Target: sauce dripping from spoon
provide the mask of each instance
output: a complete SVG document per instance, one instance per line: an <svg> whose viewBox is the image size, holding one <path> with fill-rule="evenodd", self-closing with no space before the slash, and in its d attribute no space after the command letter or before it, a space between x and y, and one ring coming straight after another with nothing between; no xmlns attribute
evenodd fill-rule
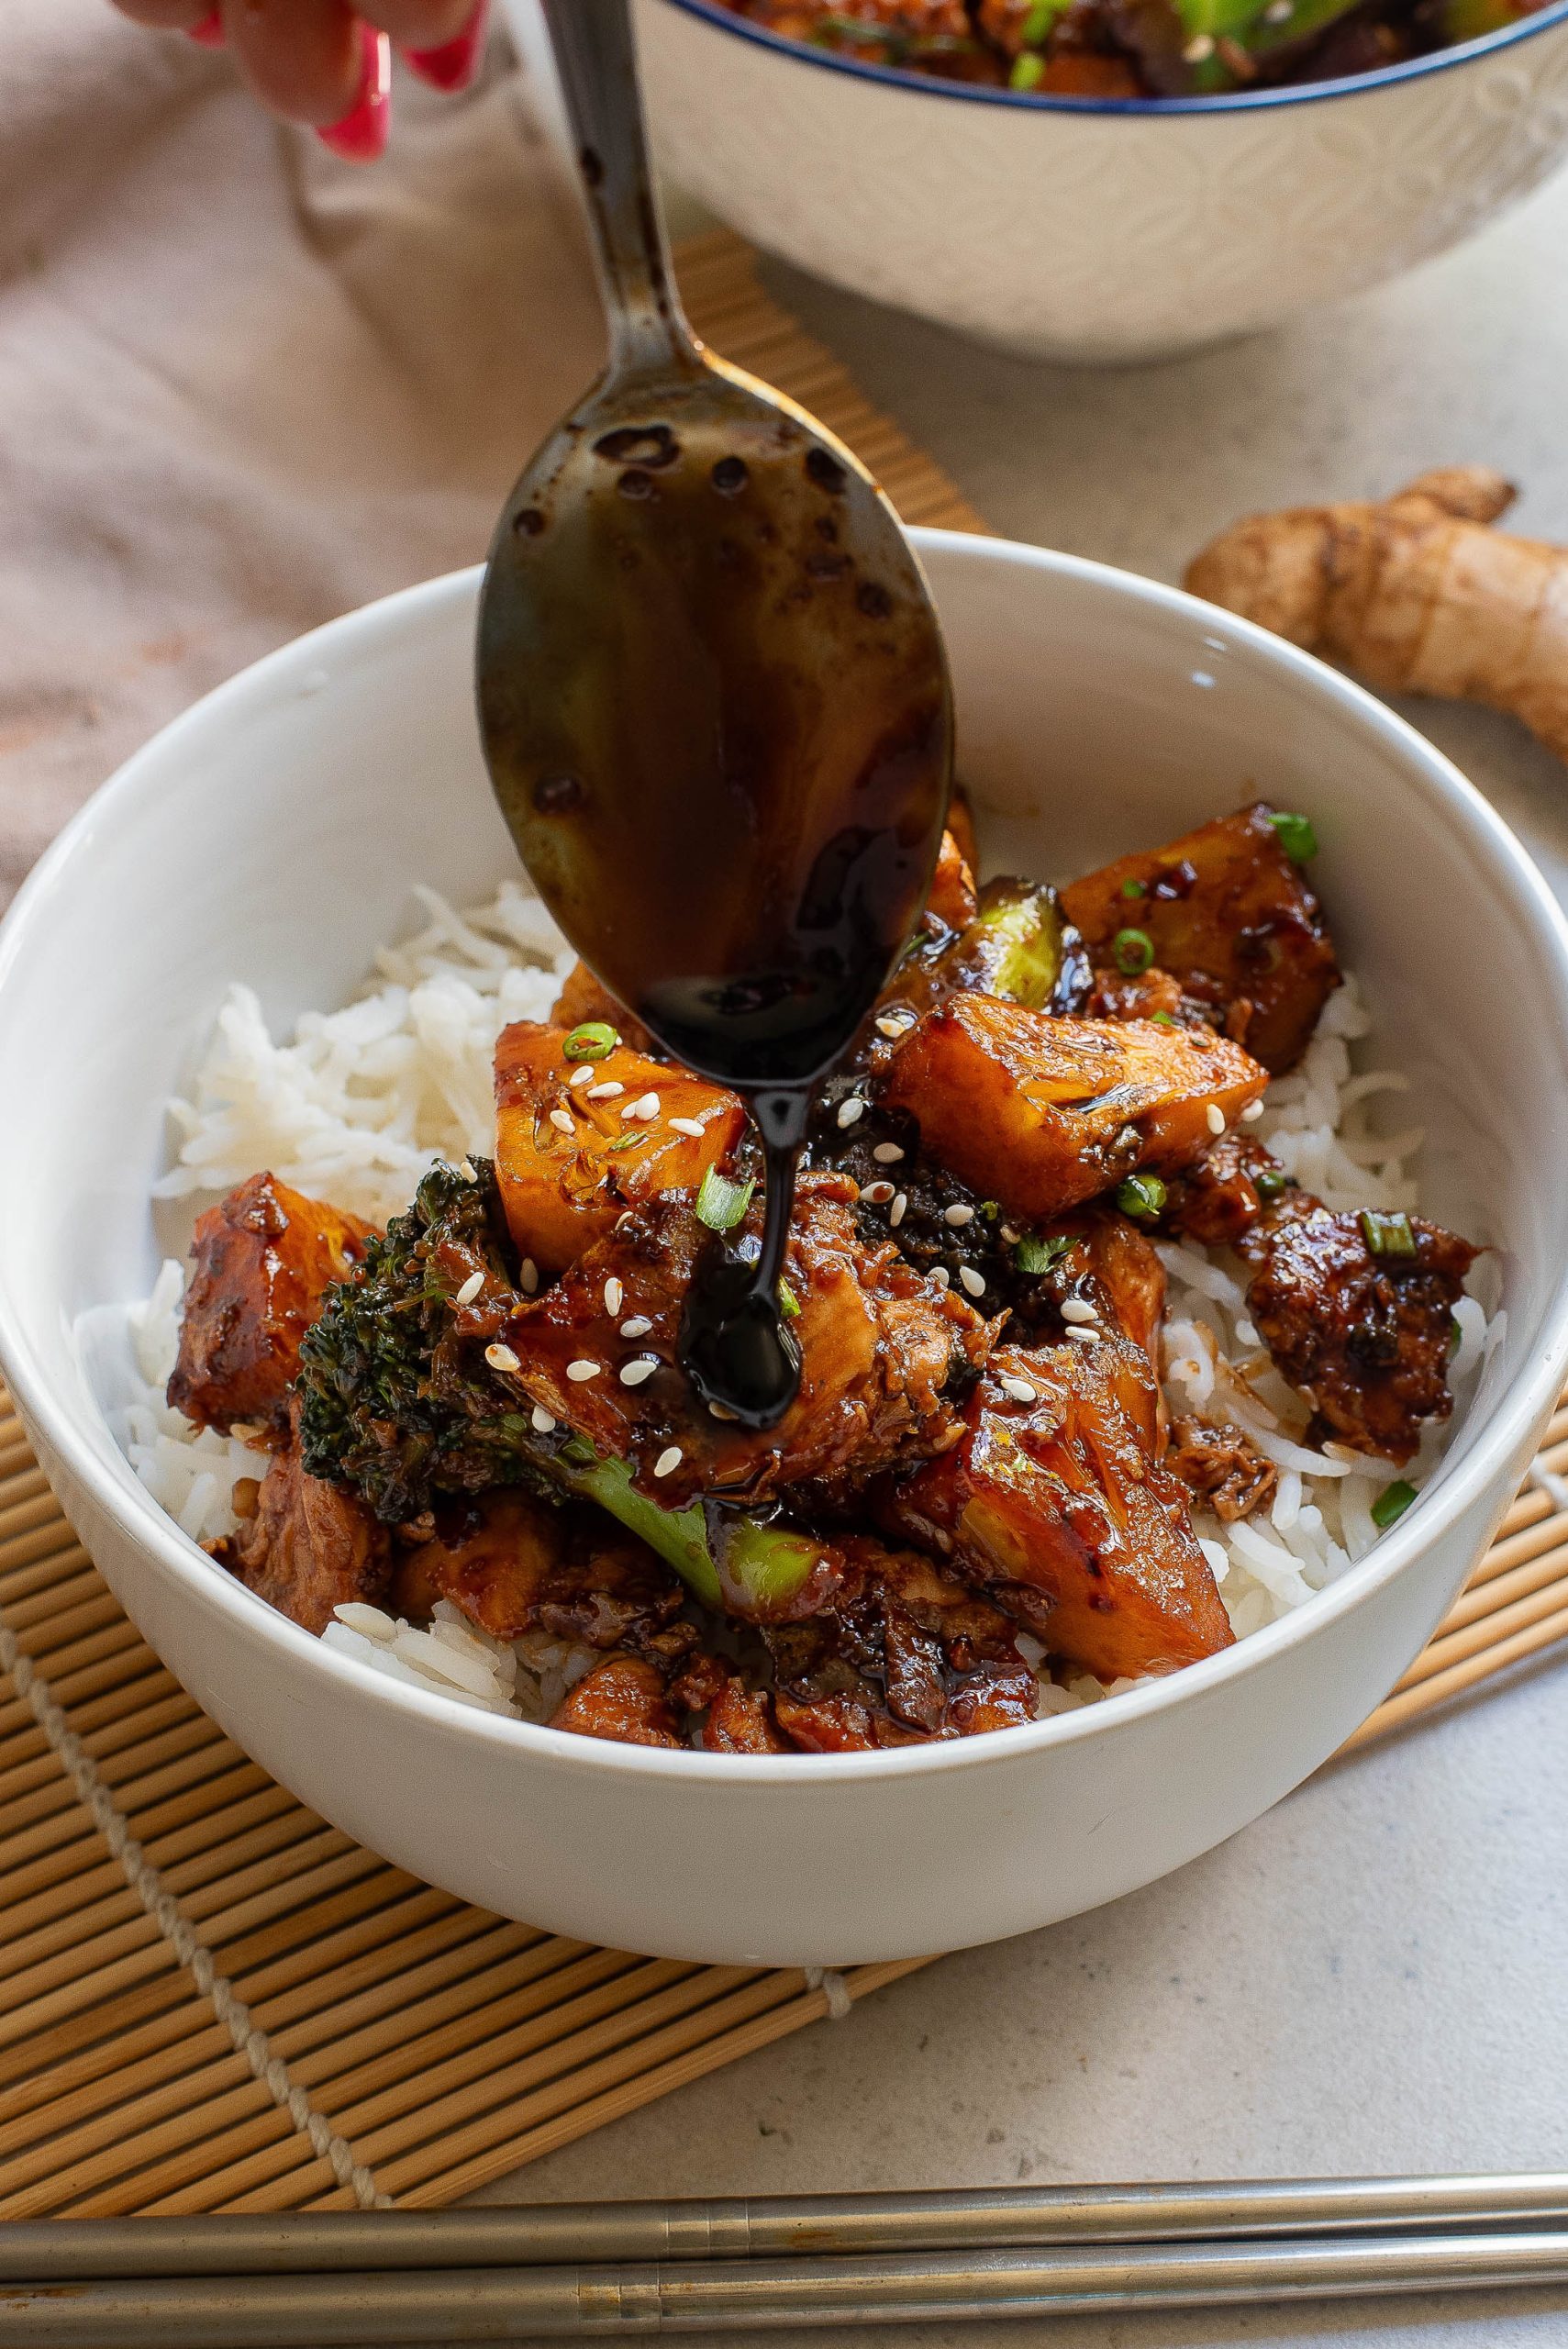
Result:
<svg viewBox="0 0 1568 2349"><path fill-rule="evenodd" d="M478 683L483 737L495 790L523 859L562 930L605 985L677 1060L746 1097L763 1143L766 1219L760 1251L715 1238L699 1263L684 1320L681 1359L700 1397L752 1428L776 1424L798 1390L801 1357L778 1304L795 1169L814 1088L853 1037L919 918L940 842L951 773L951 703L940 633L919 563L891 508L852 453L802 409L703 351L679 312L650 182L626 0L546 0L604 276L613 349L608 373L539 451L515 489L493 544L480 615Z"/></svg>

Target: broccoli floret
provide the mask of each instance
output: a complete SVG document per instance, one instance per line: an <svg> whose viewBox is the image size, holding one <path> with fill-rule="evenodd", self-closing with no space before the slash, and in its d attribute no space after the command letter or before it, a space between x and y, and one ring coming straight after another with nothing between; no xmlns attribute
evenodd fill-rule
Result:
<svg viewBox="0 0 1568 2349"><path fill-rule="evenodd" d="M309 1475L353 1487L386 1522L419 1516L437 1494L470 1494L511 1482L550 1484L545 1454L516 1397L484 1363L484 1338L459 1338L453 1328L454 1295L474 1270L484 1273L484 1302L505 1312L522 1303L492 1163L475 1159L473 1178L439 1163L422 1179L410 1211L391 1220L384 1238L370 1242L357 1274L328 1290L321 1315L302 1341L297 1386L303 1464Z"/></svg>

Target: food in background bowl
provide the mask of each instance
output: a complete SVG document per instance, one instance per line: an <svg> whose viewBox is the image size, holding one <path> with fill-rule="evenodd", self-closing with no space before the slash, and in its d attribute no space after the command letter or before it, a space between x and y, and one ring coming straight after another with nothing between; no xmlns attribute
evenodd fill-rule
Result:
<svg viewBox="0 0 1568 2349"><path fill-rule="evenodd" d="M738 16L777 34L852 59L978 85L1076 97L1168 98L1322 82L1378 71L1517 24L1546 0L724 0Z"/></svg>
<svg viewBox="0 0 1568 2349"><path fill-rule="evenodd" d="M777 1428L753 1433L697 1397L682 1368L683 1306L699 1265L760 1246L760 1152L739 1099L672 1063L563 951L542 909L516 885L466 917L429 897L424 934L388 952L360 1001L274 1046L243 989L223 1009L164 1192L228 1192L197 1219L190 1289L172 1264L135 1326L148 1391L128 1419L132 1459L170 1513L248 1586L333 1646L459 1702L602 1738L728 1753L859 1753L1019 1727L1210 1656L1336 1580L1403 1512L1437 1459L1452 1399L1502 1332L1465 1287L1477 1251L1414 1212L1416 1130L1378 1137L1365 1108L1401 1081L1350 1063L1369 1023L1307 877L1311 823L1258 804L1054 889L1005 878L976 890L960 839L950 833L922 927L850 1053L818 1095L781 1296L803 1352L802 1392Z"/></svg>

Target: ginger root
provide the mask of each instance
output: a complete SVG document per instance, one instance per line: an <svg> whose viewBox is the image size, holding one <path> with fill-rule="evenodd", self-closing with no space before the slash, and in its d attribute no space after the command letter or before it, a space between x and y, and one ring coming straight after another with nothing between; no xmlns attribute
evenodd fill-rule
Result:
<svg viewBox="0 0 1568 2349"><path fill-rule="evenodd" d="M1518 718L1554 752L1568 761L1568 549L1490 529L1517 492L1492 470L1473 465L1429 471L1385 502L1341 502L1247 517L1212 541L1191 563L1184 582L1190 591L1274 630L1303 648L1334 656L1382 689L1475 700Z"/></svg>

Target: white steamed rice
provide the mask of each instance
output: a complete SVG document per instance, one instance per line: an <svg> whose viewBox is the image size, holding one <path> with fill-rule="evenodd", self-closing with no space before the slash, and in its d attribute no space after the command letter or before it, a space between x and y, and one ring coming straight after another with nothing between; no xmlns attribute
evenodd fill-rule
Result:
<svg viewBox="0 0 1568 2349"><path fill-rule="evenodd" d="M527 885L511 880L487 906L458 913L431 889L416 892L426 926L404 944L382 949L363 990L341 1011L305 1014L286 1043L271 1037L251 990L231 987L186 1097L170 1105L180 1138L177 1163L157 1187L163 1197L219 1194L260 1170L380 1223L403 1209L431 1163L494 1148L492 1063L495 1037L511 1019L547 1018L573 955ZM1420 1486L1434 1468L1452 1423L1429 1423L1416 1462L1400 1471L1340 1447L1303 1448L1308 1408L1273 1368L1245 1312L1244 1274L1229 1253L1184 1241L1159 1247L1170 1281L1162 1374L1171 1410L1234 1419L1281 1472L1270 1506L1229 1525L1195 1508L1194 1524L1239 1637L1294 1609L1362 1558L1378 1537L1372 1506L1396 1475ZM1355 1063L1372 1024L1352 978L1330 997L1299 1068L1271 1085L1254 1132L1293 1176L1336 1208L1414 1207L1419 1127L1376 1131L1374 1110L1408 1089L1402 1075ZM427 1631L362 1604L343 1608L323 1635L328 1644L452 1701L518 1719L547 1720L594 1653L536 1634L511 1645L488 1637L443 1599ZM206 1542L235 1530L234 1485L264 1474L265 1455L236 1438L196 1430L163 1399L177 1343L184 1271L167 1262L149 1299L128 1310L138 1394L124 1415L127 1452L150 1492L194 1541ZM1505 1317L1469 1295L1456 1309L1461 1336L1449 1377L1462 1402L1503 1334ZM1100 1700L1134 1683L1049 1678L1038 1642L1019 1642L1041 1673L1041 1717Z"/></svg>

